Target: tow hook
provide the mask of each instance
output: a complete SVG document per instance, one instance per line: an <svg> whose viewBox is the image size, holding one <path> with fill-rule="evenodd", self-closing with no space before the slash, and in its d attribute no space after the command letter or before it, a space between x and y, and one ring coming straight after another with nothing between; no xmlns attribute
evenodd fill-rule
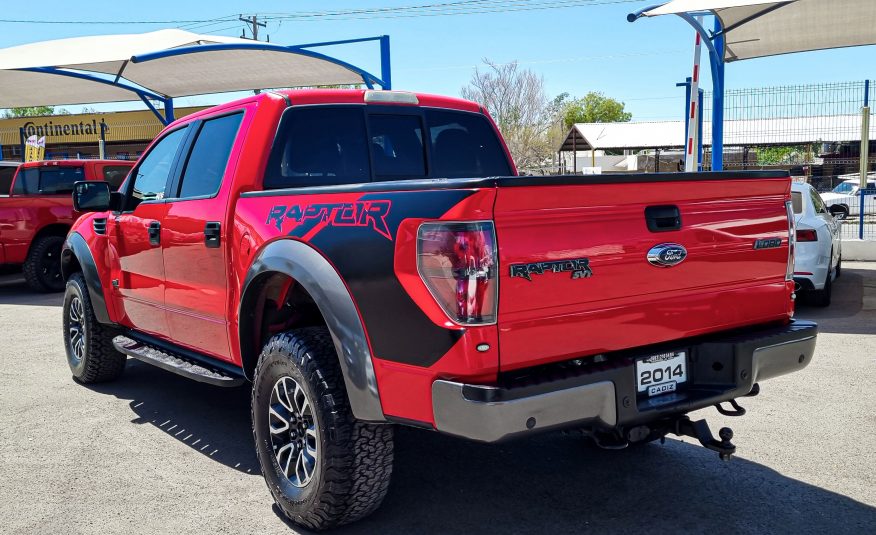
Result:
<svg viewBox="0 0 876 535"><path fill-rule="evenodd" d="M701 445L706 448L717 452L721 460L729 461L736 450L735 446L731 441L733 437L733 432L730 428L724 427L719 430L720 441L714 438L705 420L691 421L686 415L675 421L674 426L673 433L680 436L686 436L697 439Z"/></svg>
<svg viewBox="0 0 876 535"><path fill-rule="evenodd" d="M743 416L747 411L737 403L736 400L731 399L727 402L732 406L732 409L725 409L720 402L715 405L716 410L723 415L728 416Z"/></svg>

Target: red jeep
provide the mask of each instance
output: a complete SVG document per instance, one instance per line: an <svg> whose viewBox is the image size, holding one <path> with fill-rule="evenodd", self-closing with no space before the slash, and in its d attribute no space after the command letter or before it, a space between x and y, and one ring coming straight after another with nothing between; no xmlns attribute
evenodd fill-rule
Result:
<svg viewBox="0 0 876 535"><path fill-rule="evenodd" d="M79 214L74 212L71 194L75 182L84 180L106 181L116 190L132 167L134 162L104 160L65 160L21 163L11 182L0 194L0 264L22 266L26 280L33 290L47 292L64 291L65 282L61 275L60 264L60 254L64 239Z"/></svg>
<svg viewBox="0 0 876 535"><path fill-rule="evenodd" d="M735 399L759 393L759 382L806 367L814 354L816 324L794 320L793 237L789 176L776 172L519 177L501 137L482 106L463 100L400 92L360 90L303 90L265 93L185 117L168 127L152 144L117 194L101 183L78 183L73 197L79 210L96 212L81 218L68 236L61 260L67 287L62 317L67 360L75 378L84 383L116 379L130 356L192 379L224 387L252 383L251 411L256 450L266 482L279 508L298 524L319 529L354 521L374 511L386 493L392 468L394 424L414 426L489 443L555 429L580 429L604 447L618 448L659 439L669 433L689 435L727 459L735 450L729 428L714 438L704 420L690 421L686 413L713 405L729 416L744 413Z"/></svg>

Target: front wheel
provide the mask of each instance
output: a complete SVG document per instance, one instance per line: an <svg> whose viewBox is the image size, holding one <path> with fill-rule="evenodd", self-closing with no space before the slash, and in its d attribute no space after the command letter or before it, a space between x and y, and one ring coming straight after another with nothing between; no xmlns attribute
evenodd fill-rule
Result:
<svg viewBox="0 0 876 535"><path fill-rule="evenodd" d="M302 328L274 336L265 346L259 358L254 377L251 408L254 439L262 473L277 505L290 520L308 528L321 530L346 524L364 517L377 509L386 494L391 476L393 455L393 428L389 425L364 423L353 418L334 345L327 328Z"/></svg>
<svg viewBox="0 0 876 535"><path fill-rule="evenodd" d="M94 383L114 380L123 373L127 358L114 348L112 341L116 333L112 328L98 322L95 316L83 275L75 272L68 281L63 306L63 335L68 364L74 377L82 383Z"/></svg>

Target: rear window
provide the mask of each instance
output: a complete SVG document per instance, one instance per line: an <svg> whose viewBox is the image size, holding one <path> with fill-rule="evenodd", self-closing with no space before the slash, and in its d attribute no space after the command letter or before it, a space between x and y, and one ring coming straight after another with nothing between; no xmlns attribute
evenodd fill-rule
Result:
<svg viewBox="0 0 876 535"><path fill-rule="evenodd" d="M17 168L13 166L0 166L0 196L7 196L10 192L12 182L15 172Z"/></svg>
<svg viewBox="0 0 876 535"><path fill-rule="evenodd" d="M53 167L24 168L15 181L13 193L20 195L36 194L47 195L58 195L72 193L74 182L85 180L85 175L83 167L57 166Z"/></svg>
<svg viewBox="0 0 876 535"><path fill-rule="evenodd" d="M268 164L264 181L265 189L363 183L373 181L502 176L511 174L511 168L495 132L488 120L482 114L423 108L398 111L386 108L351 106L347 107L310 107L290 108L284 113Z"/></svg>
<svg viewBox="0 0 876 535"><path fill-rule="evenodd" d="M791 198L793 210L794 214L799 214L803 213L803 201L802 192L792 191L791 194Z"/></svg>
<svg viewBox="0 0 876 535"><path fill-rule="evenodd" d="M113 165L106 165L103 169L103 180L110 184L112 190L118 190L131 168L131 166Z"/></svg>

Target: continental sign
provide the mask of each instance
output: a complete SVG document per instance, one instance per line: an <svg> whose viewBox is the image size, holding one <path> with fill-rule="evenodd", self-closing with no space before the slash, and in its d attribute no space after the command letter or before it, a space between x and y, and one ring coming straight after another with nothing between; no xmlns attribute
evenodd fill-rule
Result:
<svg viewBox="0 0 876 535"><path fill-rule="evenodd" d="M46 137L46 145L52 145L73 143L96 144L100 137L101 125L103 124L105 139L109 142L149 142L162 130L163 126L151 111L145 110L122 112L78 114L0 119L0 145L21 144L20 132L23 127L25 139L31 136ZM177 119L207 107L188 107L175 109Z"/></svg>

